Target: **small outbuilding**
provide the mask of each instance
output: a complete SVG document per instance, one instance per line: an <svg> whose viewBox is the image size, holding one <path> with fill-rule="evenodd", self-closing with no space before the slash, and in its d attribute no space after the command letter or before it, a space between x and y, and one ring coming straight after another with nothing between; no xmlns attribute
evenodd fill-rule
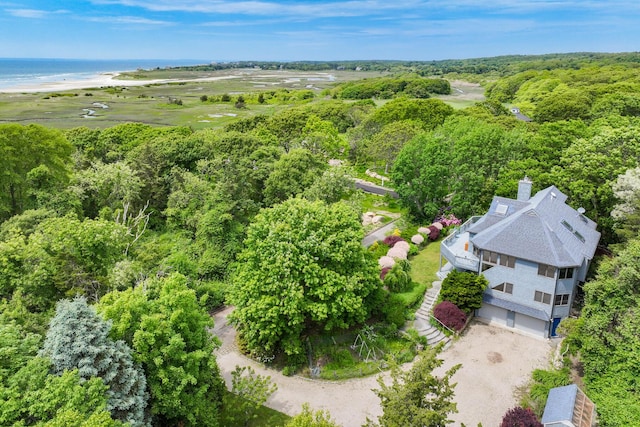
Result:
<svg viewBox="0 0 640 427"><path fill-rule="evenodd" d="M595 405L575 383L567 386L557 387L550 390L542 418L542 424L546 427L592 427L596 425L596 416Z"/></svg>

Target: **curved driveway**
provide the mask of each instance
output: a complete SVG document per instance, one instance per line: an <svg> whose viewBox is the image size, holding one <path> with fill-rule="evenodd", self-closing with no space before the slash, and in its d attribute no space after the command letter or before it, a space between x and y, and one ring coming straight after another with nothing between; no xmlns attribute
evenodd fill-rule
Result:
<svg viewBox="0 0 640 427"><path fill-rule="evenodd" d="M462 337L440 355L444 362L442 367L437 370L436 375L460 362L463 366L452 378L456 382L455 397L459 412L452 416L456 427L462 423L468 426L475 426L480 422L485 426L499 426L503 414L517 403L517 389L528 382L532 369L548 367L549 354L555 342L527 337L510 331L476 322L472 322ZM225 320L232 308L228 308L216 314L214 332L222 340L222 345L216 352L218 364L228 386L230 385L231 372L238 366L252 366L258 374L271 376L278 389L267 402L268 406L290 415L299 413L304 402L309 403L312 409L327 409L333 418L344 427L358 427L365 423L367 418L375 419L381 412L378 398L372 390L378 387L376 376L340 381L313 380L297 376L287 377L240 354L234 343L235 331ZM383 374L383 379L388 379L388 374Z"/></svg>

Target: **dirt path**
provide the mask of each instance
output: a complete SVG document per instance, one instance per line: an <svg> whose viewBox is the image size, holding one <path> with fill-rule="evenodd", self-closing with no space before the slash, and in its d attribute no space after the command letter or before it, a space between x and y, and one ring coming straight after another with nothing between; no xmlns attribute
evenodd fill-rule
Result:
<svg viewBox="0 0 640 427"><path fill-rule="evenodd" d="M515 396L518 387L528 382L532 369L547 367L552 346L550 342L520 335L507 330L490 326L477 322L472 322L465 334L439 356L445 361L438 374L460 362L463 366L452 378L457 383L455 394L459 413L453 415L454 427L463 423L469 427L475 427L480 421L484 427L498 426L503 414L518 403ZM327 409L338 423L344 427L357 427L363 424L367 417L374 419L381 413L378 397L371 390L378 387L376 376L335 382L331 381L312 380L296 376L287 377L239 354L234 344L235 331L225 323L230 308L216 314L214 332L224 343L217 352L217 361L228 385L230 380L230 372L237 366L252 366L259 374L271 376L273 382L277 384L279 390L268 400L267 405L282 412L293 415L299 412L303 403L308 402L313 409Z"/></svg>

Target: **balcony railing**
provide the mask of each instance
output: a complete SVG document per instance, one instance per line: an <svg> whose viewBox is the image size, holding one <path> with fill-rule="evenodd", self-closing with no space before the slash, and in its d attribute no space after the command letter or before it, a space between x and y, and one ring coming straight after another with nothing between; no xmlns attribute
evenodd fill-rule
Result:
<svg viewBox="0 0 640 427"><path fill-rule="evenodd" d="M448 260L453 265L457 268L473 271L478 271L479 263L479 259L468 250L469 235L467 231L469 227L481 218L480 216L473 216L442 241L441 250L442 256Z"/></svg>

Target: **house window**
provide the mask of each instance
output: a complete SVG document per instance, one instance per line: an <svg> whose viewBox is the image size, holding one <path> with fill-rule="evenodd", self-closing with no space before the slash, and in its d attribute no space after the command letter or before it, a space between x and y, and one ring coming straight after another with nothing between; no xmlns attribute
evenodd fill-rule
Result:
<svg viewBox="0 0 640 427"><path fill-rule="evenodd" d="M555 298L554 305L559 306L563 306L568 305L569 301L570 294L559 294L555 296Z"/></svg>
<svg viewBox="0 0 640 427"><path fill-rule="evenodd" d="M492 287L493 290L506 293L509 294L513 294L513 283L504 282L496 286Z"/></svg>
<svg viewBox="0 0 640 427"><path fill-rule="evenodd" d="M500 255L496 252L489 251L485 250L484 252L483 250L483 258L482 271L484 271L496 265L498 261L498 256Z"/></svg>
<svg viewBox="0 0 640 427"><path fill-rule="evenodd" d="M569 279L573 278L573 268L563 268L559 269L559 279Z"/></svg>
<svg viewBox="0 0 640 427"><path fill-rule="evenodd" d="M547 293L539 291L535 291L534 299L536 302L540 302L546 304L550 304L551 299L551 295Z"/></svg>
<svg viewBox="0 0 640 427"><path fill-rule="evenodd" d="M500 254L499 259L499 264L510 268L514 268L515 266L515 257L502 254Z"/></svg>
<svg viewBox="0 0 640 427"><path fill-rule="evenodd" d="M487 263L493 264L497 264L499 254L496 252L488 251L484 251L483 257L483 261Z"/></svg>
<svg viewBox="0 0 640 427"><path fill-rule="evenodd" d="M539 264L538 267L538 275L554 278L555 276L555 272L556 268L552 266L544 264Z"/></svg>

